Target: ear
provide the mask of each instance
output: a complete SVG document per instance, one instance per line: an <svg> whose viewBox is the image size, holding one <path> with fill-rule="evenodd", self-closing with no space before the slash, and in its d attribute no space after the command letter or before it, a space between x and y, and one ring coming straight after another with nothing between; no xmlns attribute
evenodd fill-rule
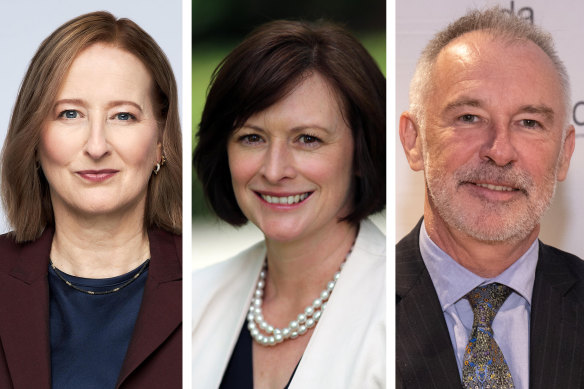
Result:
<svg viewBox="0 0 584 389"><path fill-rule="evenodd" d="M399 129L399 134L401 142L409 164L412 170L417 171L423 170L424 166L422 147L422 139L417 126L409 112L405 112L400 116Z"/></svg>
<svg viewBox="0 0 584 389"><path fill-rule="evenodd" d="M162 159L163 152L162 149L162 143L159 141L156 146L156 159L157 163L161 163Z"/></svg>
<svg viewBox="0 0 584 389"><path fill-rule="evenodd" d="M562 153L559 157L559 163L557 175L557 180L562 182L566 178L572 155L575 148L575 130L573 125L570 125L567 130L562 151Z"/></svg>

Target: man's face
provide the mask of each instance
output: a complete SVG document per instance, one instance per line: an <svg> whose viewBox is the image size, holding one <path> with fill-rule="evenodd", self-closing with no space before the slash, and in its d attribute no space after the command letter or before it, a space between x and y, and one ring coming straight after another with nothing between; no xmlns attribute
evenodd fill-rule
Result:
<svg viewBox="0 0 584 389"><path fill-rule="evenodd" d="M549 57L532 42L522 41L511 42L490 36L483 32L471 32L449 43L439 55L434 70L433 85L425 101L425 125L421 145L427 190L427 200L431 210L448 225L477 240L494 242L524 239L538 227L541 216L549 206L554 193L556 181L565 179L573 146L574 137L573 128L568 131L566 147L562 147L565 109L560 80Z"/></svg>

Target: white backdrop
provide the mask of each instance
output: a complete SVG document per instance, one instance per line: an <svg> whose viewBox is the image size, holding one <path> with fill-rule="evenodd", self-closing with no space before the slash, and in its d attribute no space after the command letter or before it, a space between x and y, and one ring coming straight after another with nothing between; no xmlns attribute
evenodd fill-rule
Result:
<svg viewBox="0 0 584 389"><path fill-rule="evenodd" d="M5 1L0 2L0 144L3 144L13 106L21 83L29 63L41 42L51 33L63 23L84 13L101 10L109 11L117 17L126 17L133 20L152 36L162 48L169 59L173 68L178 85L178 95L182 97L181 74L182 33L181 14L182 0L167 0L163 2L152 0L68 0L49 1L27 0ZM9 228L3 211L0 207L0 233L7 232Z"/></svg>
<svg viewBox="0 0 584 389"><path fill-rule="evenodd" d="M455 0L430 1L426 0L397 0L396 9L396 119L394 130L396 139L396 240L400 239L410 231L423 213L424 190L423 173L411 171L408 165L400 143L397 129L400 113L408 109L408 89L420 52L435 33L471 9L497 5L524 18L529 18L553 35L558 53L568 69L572 87L573 123L576 129L576 147L567 180L559 184L553 204L542 222L541 240L547 243L584 258L584 184L582 178L584 167L584 66L584 25L580 17L584 12L584 2L573 0L554 1L550 0L507 0L503 1Z"/></svg>

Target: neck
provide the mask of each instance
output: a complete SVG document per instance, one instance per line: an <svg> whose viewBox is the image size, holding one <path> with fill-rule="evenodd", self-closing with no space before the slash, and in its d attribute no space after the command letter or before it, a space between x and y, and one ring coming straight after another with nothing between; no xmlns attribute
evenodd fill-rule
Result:
<svg viewBox="0 0 584 389"><path fill-rule="evenodd" d="M337 271L344 260L355 239L357 231L356 227L345 222L341 222L308 237L291 242L277 242L266 239L268 264L268 273L265 290L264 301L269 303L270 300L285 300L294 309L302 308L316 298Z"/></svg>
<svg viewBox="0 0 584 389"><path fill-rule="evenodd" d="M446 224L440 216L426 207L424 214L424 221L426 230L432 241L457 262L470 271L484 278L494 278L503 272L522 256L529 248L539 233L539 225L527 237L516 241L490 242L480 241Z"/></svg>
<svg viewBox="0 0 584 389"><path fill-rule="evenodd" d="M71 275L87 278L105 278L112 277L126 273L136 268L150 256L148 236L143 224L143 211L116 215L96 215L90 216L74 215L57 207L54 209L55 219L55 230L50 255L54 265L60 270Z"/></svg>

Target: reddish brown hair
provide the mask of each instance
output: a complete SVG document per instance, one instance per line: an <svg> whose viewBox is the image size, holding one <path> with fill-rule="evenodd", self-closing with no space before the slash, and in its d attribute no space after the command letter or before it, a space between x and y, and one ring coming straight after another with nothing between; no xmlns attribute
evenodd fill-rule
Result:
<svg viewBox="0 0 584 389"><path fill-rule="evenodd" d="M156 226L175 233L180 233L182 229L182 180L181 135L178 111L178 100L176 82L170 65L162 50L150 36L130 19L116 19L112 14L105 12L92 12L78 17L64 24L43 41L31 62L21 86L13 112L3 149L2 162L2 198L7 216L14 229L13 233L17 241L27 241L36 239L48 224L54 224L54 219L48 182L38 164L37 153L42 125L51 110L61 85L73 61L81 51L96 43L106 43L127 51L137 57L146 67L152 76L154 87L154 104L161 131L162 147L167 163L159 174L151 178L148 187L145 221L145 227Z"/></svg>

